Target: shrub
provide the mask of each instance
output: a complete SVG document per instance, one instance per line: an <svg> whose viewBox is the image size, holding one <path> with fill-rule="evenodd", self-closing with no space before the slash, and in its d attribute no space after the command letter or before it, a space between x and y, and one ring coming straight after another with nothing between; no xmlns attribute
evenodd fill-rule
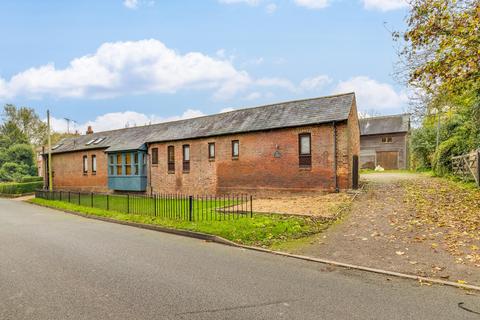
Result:
<svg viewBox="0 0 480 320"><path fill-rule="evenodd" d="M35 181L37 182L17 183L6 183L0 184L0 194L10 194L8 195L18 194L33 193L35 190L40 189L44 186L42 181Z"/></svg>
<svg viewBox="0 0 480 320"><path fill-rule="evenodd" d="M13 162L6 162L1 166L0 171L0 180L5 181L20 181L22 177L26 176L30 174L30 170L29 166L24 164Z"/></svg>
<svg viewBox="0 0 480 320"><path fill-rule="evenodd" d="M25 176L21 178L19 182L23 183L32 182L43 181L44 178L39 176Z"/></svg>

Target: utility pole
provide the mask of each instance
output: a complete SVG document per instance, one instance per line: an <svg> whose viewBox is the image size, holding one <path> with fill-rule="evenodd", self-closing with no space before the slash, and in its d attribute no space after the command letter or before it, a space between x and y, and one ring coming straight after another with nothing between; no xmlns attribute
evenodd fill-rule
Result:
<svg viewBox="0 0 480 320"><path fill-rule="evenodd" d="M49 190L52 191L53 189L53 185L52 166L52 157L51 153L52 151L51 140L51 136L50 117L50 113L48 109L47 112L47 120L48 140L48 172Z"/></svg>

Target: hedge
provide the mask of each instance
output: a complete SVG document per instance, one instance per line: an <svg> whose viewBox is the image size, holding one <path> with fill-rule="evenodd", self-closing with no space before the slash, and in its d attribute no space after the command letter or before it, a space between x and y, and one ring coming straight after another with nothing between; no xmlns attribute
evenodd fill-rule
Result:
<svg viewBox="0 0 480 320"><path fill-rule="evenodd" d="M0 194L6 194L10 195L15 194L20 194L33 193L35 190L40 189L43 187L43 181L35 181L37 182L17 183L1 183L0 186Z"/></svg>
<svg viewBox="0 0 480 320"><path fill-rule="evenodd" d="M23 183L34 182L43 181L43 177L35 176L25 176L21 178L19 182Z"/></svg>

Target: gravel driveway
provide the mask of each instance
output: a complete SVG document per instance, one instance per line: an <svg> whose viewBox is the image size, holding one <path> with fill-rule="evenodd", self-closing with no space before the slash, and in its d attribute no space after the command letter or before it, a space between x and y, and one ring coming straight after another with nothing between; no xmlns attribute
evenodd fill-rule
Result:
<svg viewBox="0 0 480 320"><path fill-rule="evenodd" d="M443 239L451 234L449 227L439 228L429 224L418 225L418 213L407 202L407 188L417 190L420 194L427 191L426 184L431 188L430 192L446 188L442 179L438 179L419 174L397 173L373 173L362 176L362 180L367 183L365 192L360 195L354 203L350 213L323 233L314 237L310 242L290 247L285 251L344 262L394 271L480 285L480 265L473 259L478 252L478 242L473 242L462 239L456 242L466 250L472 247L473 253L465 253L463 257L471 258L471 262L453 253ZM450 192L449 196L455 196L454 192Z"/></svg>

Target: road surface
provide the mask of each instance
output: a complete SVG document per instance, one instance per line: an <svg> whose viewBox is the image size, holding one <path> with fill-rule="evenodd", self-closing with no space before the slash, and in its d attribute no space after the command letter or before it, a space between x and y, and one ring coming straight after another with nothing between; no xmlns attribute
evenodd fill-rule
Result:
<svg viewBox="0 0 480 320"><path fill-rule="evenodd" d="M369 273L336 268L325 265L220 245L178 236L88 219L16 201L0 199L0 319L210 319L437 319L480 319L480 298L455 288L436 286L421 286L415 281L396 279ZM462 301L462 306L475 312L467 311L457 306Z"/></svg>

